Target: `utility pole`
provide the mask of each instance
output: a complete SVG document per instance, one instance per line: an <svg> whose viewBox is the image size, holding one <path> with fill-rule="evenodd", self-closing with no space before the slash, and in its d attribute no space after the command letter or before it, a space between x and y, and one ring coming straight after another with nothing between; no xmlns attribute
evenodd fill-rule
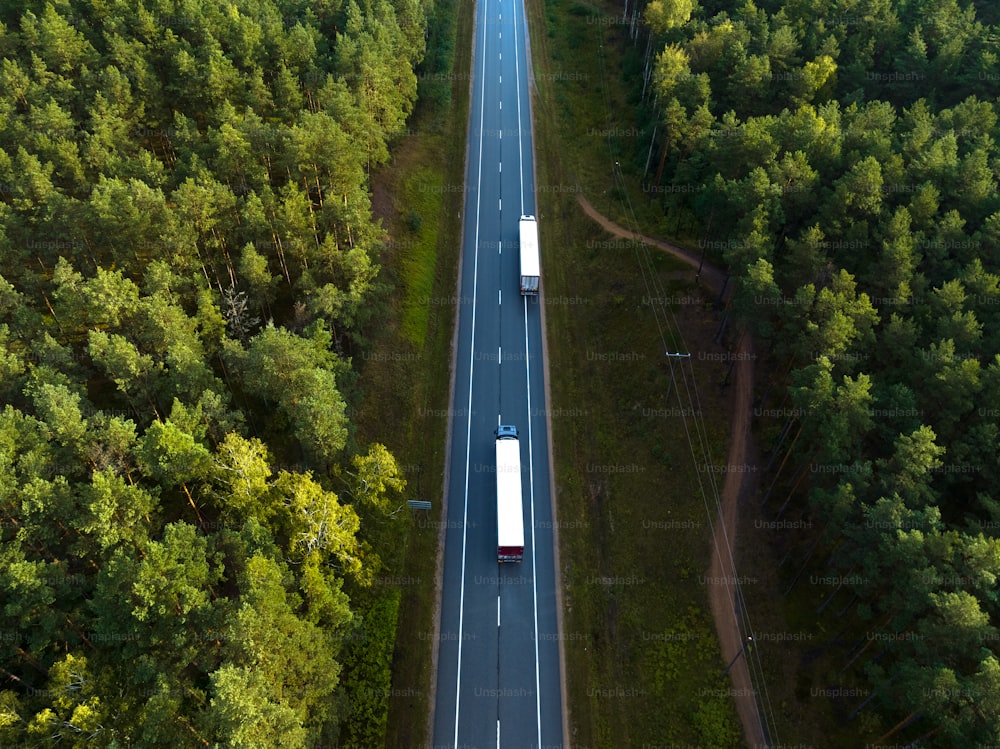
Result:
<svg viewBox="0 0 1000 749"><path fill-rule="evenodd" d="M669 358L671 357L676 358L690 358L690 353L685 354L683 353L677 353L665 352L665 356ZM666 401L669 402L670 393L670 389L672 386L674 381L673 374L673 367L671 364L671 378L666 395Z"/></svg>
<svg viewBox="0 0 1000 749"><path fill-rule="evenodd" d="M748 635L745 642L744 642L739 651L733 658L727 667L723 671L720 676L720 678L724 678L728 673L739 657L743 655L748 644L753 642L752 636Z"/></svg>

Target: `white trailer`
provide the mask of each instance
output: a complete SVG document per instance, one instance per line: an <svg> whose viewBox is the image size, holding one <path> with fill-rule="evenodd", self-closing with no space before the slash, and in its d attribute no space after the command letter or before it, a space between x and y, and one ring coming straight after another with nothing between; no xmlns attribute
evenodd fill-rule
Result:
<svg viewBox="0 0 1000 749"><path fill-rule="evenodd" d="M520 258L520 289L522 295L535 295L539 294L540 274L540 260L537 222L534 216L525 215L520 217L519 226Z"/></svg>
<svg viewBox="0 0 1000 749"><path fill-rule="evenodd" d="M518 432L515 426L500 425L496 431L497 538L497 558L499 563L508 562L522 562L524 547L524 532L522 498L522 486Z"/></svg>

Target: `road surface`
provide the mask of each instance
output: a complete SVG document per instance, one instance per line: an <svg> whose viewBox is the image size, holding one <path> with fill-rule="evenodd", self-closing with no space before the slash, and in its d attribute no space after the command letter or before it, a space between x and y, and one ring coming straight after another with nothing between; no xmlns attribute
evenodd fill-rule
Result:
<svg viewBox="0 0 1000 749"><path fill-rule="evenodd" d="M541 306L544 302L544 227L542 232L542 297L522 297L519 292L518 221L522 214L535 214L534 176L523 7L518 0L479 0L477 7L466 182L454 190L456 209L463 209L463 241L444 516L445 552L441 594L433 732L433 747L496 747L515 749L564 746L552 505L542 346ZM496 499L493 431L500 423L516 425L520 433L526 552L522 563L498 565L496 557Z"/></svg>

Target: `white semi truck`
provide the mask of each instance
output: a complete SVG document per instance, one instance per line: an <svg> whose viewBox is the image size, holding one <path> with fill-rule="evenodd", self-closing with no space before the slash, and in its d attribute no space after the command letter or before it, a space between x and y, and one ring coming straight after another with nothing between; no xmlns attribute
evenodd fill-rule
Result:
<svg viewBox="0 0 1000 749"><path fill-rule="evenodd" d="M534 216L524 215L520 217L519 226L520 258L520 289L522 295L535 295L539 294L540 272L540 261L537 222Z"/></svg>
<svg viewBox="0 0 1000 749"><path fill-rule="evenodd" d="M515 426L501 425L495 430L496 442L497 527L497 562L522 562L524 549L524 530L522 500L522 487L518 431Z"/></svg>

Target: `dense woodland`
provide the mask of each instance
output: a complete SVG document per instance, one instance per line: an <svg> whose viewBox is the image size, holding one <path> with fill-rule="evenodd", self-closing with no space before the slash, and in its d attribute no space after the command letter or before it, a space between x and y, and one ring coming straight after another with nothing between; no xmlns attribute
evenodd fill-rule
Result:
<svg viewBox="0 0 1000 749"><path fill-rule="evenodd" d="M1000 389L1000 4L965 0L767 0L757 2L656 0L625 11L647 20L649 39L634 25L621 41L634 49L630 84L646 139L631 144L633 166L680 231L694 236L729 269L736 292L731 311L755 336L764 361L760 431L771 454L762 485L765 513L797 530L774 531L788 592L793 596L809 584L821 588L811 627L821 643L811 655L833 665L812 683L823 690L850 687L834 709L863 742L949 747L1000 744Z"/></svg>
<svg viewBox="0 0 1000 749"><path fill-rule="evenodd" d="M395 514L405 484L392 456L380 445L357 445L349 415L359 387L352 363L372 314L383 229L372 218L367 176L383 162L414 104L429 4L424 0L59 0L2 4L0 11L0 637L0 745L44 747L291 747L380 744L384 731L398 594L377 582L398 560L406 513Z"/></svg>

